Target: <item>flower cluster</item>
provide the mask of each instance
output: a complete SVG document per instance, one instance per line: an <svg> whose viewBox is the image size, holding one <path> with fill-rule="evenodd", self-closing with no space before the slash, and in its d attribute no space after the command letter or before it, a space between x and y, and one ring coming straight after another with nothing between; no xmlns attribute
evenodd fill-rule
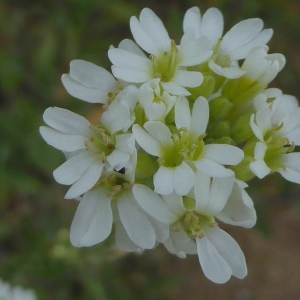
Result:
<svg viewBox="0 0 300 300"><path fill-rule="evenodd" d="M232 277L245 278L247 271L244 254L234 239L218 226L217 220L228 224L250 228L256 223L256 214L253 203L246 191L247 186L245 182L256 176L260 178L278 171L284 178L300 184L300 153L293 153L295 146L300 144L300 109L295 98L284 94L278 89L267 87L284 65L286 60L282 54L268 54L268 43L273 33L271 29L263 29L263 20L255 18L241 21L223 35L223 16L217 8L208 9L201 17L199 8L193 7L186 12L183 22L183 35L178 45L169 35L160 19L148 8L143 9L139 17L130 18L130 27L134 40L125 39L116 47L111 46L107 53L112 64L112 74L104 69L86 61L75 60L70 63L70 73L62 76L63 85L71 95L86 102L102 104L103 112L98 124L92 124L85 118L63 108L51 107L44 112L44 120L47 125L40 128L40 133L47 143L64 152L67 160L53 172L57 183L70 186L64 198L80 200L71 227L70 238L73 245L79 247L100 243L113 234L118 248L128 252L143 249L151 249L161 242L169 252L183 258L188 254L197 254L204 274L213 282L224 283Z"/></svg>

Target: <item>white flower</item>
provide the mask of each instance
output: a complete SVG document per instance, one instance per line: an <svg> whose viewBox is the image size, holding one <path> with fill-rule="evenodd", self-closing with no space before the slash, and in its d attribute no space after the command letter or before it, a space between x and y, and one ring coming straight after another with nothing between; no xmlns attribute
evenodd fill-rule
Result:
<svg viewBox="0 0 300 300"><path fill-rule="evenodd" d="M257 177L262 178L272 172L279 172L282 176L288 180L296 183L300 183L300 153L288 153L293 151L295 145L300 145L300 109L299 107L281 120L281 123L274 127L271 122L273 111L268 107L260 109L256 114L251 115L250 124L253 132L258 140L255 146L254 153L254 161L249 166L251 170Z"/></svg>
<svg viewBox="0 0 300 300"><path fill-rule="evenodd" d="M244 76L245 76L252 81L258 81L260 84L265 85L269 84L283 68L285 64L285 57L281 54L267 54L268 48L269 47L266 46L262 47L258 47L252 50L246 58L241 68L242 70L246 71Z"/></svg>
<svg viewBox="0 0 300 300"><path fill-rule="evenodd" d="M224 223L249 228L253 227L255 224L257 219L256 212L254 208L254 204L252 200L245 190L249 186L245 182L235 179L232 191L228 199L226 204L220 213L215 216Z"/></svg>
<svg viewBox="0 0 300 300"><path fill-rule="evenodd" d="M108 98L112 97L118 90L117 86L117 82L111 74L107 70L92 63L81 60L73 60L70 64L70 73L62 75L62 82L69 94L79 99L92 103L98 103L107 104Z"/></svg>
<svg viewBox="0 0 300 300"><path fill-rule="evenodd" d="M35 300L37 299L34 291L30 289L25 289L19 286L13 286L5 282L1 279L0 280L0 299L3 300Z"/></svg>
<svg viewBox="0 0 300 300"><path fill-rule="evenodd" d="M135 116L134 111L136 104L138 101L137 95L138 91L137 87L133 85L129 85L119 92L113 101L106 109L103 113L101 117L101 122L109 129L110 133L114 134L115 132L120 131L127 132L130 127L131 127L135 120Z"/></svg>
<svg viewBox="0 0 300 300"><path fill-rule="evenodd" d="M176 96L172 96L168 93L166 91L162 91L159 83L160 79L157 78L145 83L139 88L139 92L138 96L140 105L144 110L146 119L150 121L161 121L163 122L166 116L170 111L173 107L175 103L177 98Z"/></svg>
<svg viewBox="0 0 300 300"><path fill-rule="evenodd" d="M209 8L202 18L198 7L193 7L186 12L183 25L184 32L192 28L196 34L196 38L204 36L209 37L214 48L214 54L209 62L209 67L216 73L222 76L232 79L237 78L243 75L244 71L239 68L237 61L246 58L253 48L264 45L269 41L273 33L271 29L263 29L263 21L257 18L249 19L240 22L234 26L222 37L224 24L221 12L215 8Z"/></svg>
<svg viewBox="0 0 300 300"><path fill-rule="evenodd" d="M60 150L71 153L68 160L55 170L53 174L56 181L65 185L72 185L65 196L67 199L76 198L89 190L96 184L100 177L104 167L108 170L114 169L117 171L126 168L131 156L135 154L135 141L133 135L129 133L116 135L112 135L109 130L102 126L93 126L85 118L65 109L55 107L46 109L43 117L45 122L52 127L40 126L40 133L47 143Z"/></svg>
<svg viewBox="0 0 300 300"><path fill-rule="evenodd" d="M226 169L223 164L230 165L234 165L240 162L243 157L243 151L236 147L229 145L222 145L216 144L204 145L203 139L207 125L209 114L209 108L206 98L200 97L196 100L191 114L187 99L183 97L179 97L175 105L175 122L179 135L173 134L167 126L161 122L157 121L149 121L144 124L145 130L137 124L133 125L133 133L137 142L145 151L151 155L159 157L160 166L158 170L154 175L154 180L155 192L166 195L170 194L174 191L178 194L185 195L189 192L195 182L194 167L203 172L215 177L231 176L234 174L232 170Z"/></svg>
<svg viewBox="0 0 300 300"><path fill-rule="evenodd" d="M175 253L181 257L185 257L186 253L195 253L195 246L196 246L198 257L204 273L209 279L217 283L223 283L229 280L232 275L243 279L247 273L247 269L243 253L237 243L225 232L218 227L214 217L221 213L226 205L234 184L234 177L218 178L212 178L197 171L194 189L188 196L184 197L175 194L167 195L160 197L149 188L143 185L135 184L133 188L133 193L137 201L144 210L158 220L170 226L173 233L165 243L166 247L170 252ZM223 221L228 220L230 224L245 226L252 225L256 219L255 213L247 211L251 205L248 200L235 197L238 195L233 195L231 201L228 205L223 213ZM246 201L247 205L246 209L242 208ZM233 203L237 204L238 208L234 207ZM236 190L232 193L236 194ZM253 205L251 210L254 210Z"/></svg>
<svg viewBox="0 0 300 300"><path fill-rule="evenodd" d="M197 87L203 82L203 75L199 72L185 70L185 67L197 65L202 63L208 59L212 54L209 38L205 37L195 38L191 32L183 36L180 46L176 46L175 42L171 40L161 20L156 16L152 10L145 8L141 12L139 21L136 17L131 17L130 24L131 31L136 42L141 48L151 55L149 58L139 50L137 46L133 46L127 41L117 48L111 48L108 53L110 59L113 64L112 69L114 76L122 80L133 83L140 83L147 82L155 78L160 78L163 88L168 92L175 95L191 95L184 87Z"/></svg>
<svg viewBox="0 0 300 300"><path fill-rule="evenodd" d="M281 90L276 88L268 88L258 95L253 99L254 108L257 111L263 108L268 107L272 110L271 123L274 128L279 125L282 121L288 115L298 108L299 104L295 96L287 95L283 94Z"/></svg>
<svg viewBox="0 0 300 300"><path fill-rule="evenodd" d="M115 223L116 233L115 232L116 244L121 250L128 251L135 251L139 249L150 249L154 247L157 241L161 242L167 239L170 234L166 225L147 215L136 202L126 177L122 175L110 175L101 179L100 182L99 186L88 192L83 196L76 211L71 227L70 238L73 245L79 247L92 246L105 240L111 233L114 222ZM104 186L101 182L106 183Z"/></svg>

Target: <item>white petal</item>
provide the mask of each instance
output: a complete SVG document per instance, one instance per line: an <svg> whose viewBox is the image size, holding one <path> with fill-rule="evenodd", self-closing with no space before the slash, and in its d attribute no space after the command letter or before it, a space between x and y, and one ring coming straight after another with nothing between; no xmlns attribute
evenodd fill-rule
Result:
<svg viewBox="0 0 300 300"><path fill-rule="evenodd" d="M300 184L300 171L295 170L291 168L286 168L283 170L278 170L279 173L287 180L291 182Z"/></svg>
<svg viewBox="0 0 300 300"><path fill-rule="evenodd" d="M112 90L115 86L116 81L112 75L105 69L94 64L83 60L73 60L70 64L70 76L75 80L80 83L89 88L100 89L98 90L108 91ZM107 90L108 86L110 88Z"/></svg>
<svg viewBox="0 0 300 300"><path fill-rule="evenodd" d="M234 184L232 192L228 199L228 200L224 208L220 213L215 216L223 222L228 224L250 228L254 226L256 222L257 217L256 216L256 212L253 205L253 202L245 190L238 186L238 184Z"/></svg>
<svg viewBox="0 0 300 300"><path fill-rule="evenodd" d="M271 170L263 160L258 160L249 164L249 167L252 172L259 178L261 179L268 175L271 171Z"/></svg>
<svg viewBox="0 0 300 300"><path fill-rule="evenodd" d="M255 18L251 19L243 20L235 25L224 35L223 40L221 44L220 50L224 53L228 53L234 50L239 48L247 43L248 43L256 37L262 29L263 27L263 23L262 19Z"/></svg>
<svg viewBox="0 0 300 300"><path fill-rule="evenodd" d="M152 79L151 74L149 74L147 70L143 71L139 71L125 68L121 68L113 65L111 68L112 68L112 72L116 78L118 78L127 82L137 83L141 83L146 82Z"/></svg>
<svg viewBox="0 0 300 300"><path fill-rule="evenodd" d="M205 133L207 126L209 118L209 107L208 102L204 97L200 96L201 97L198 97L193 106L192 113L192 117L190 131L197 137Z"/></svg>
<svg viewBox="0 0 300 300"><path fill-rule="evenodd" d="M196 180L194 188L195 197L196 203L196 207L194 208L198 211L206 211L210 198L209 196L210 192L211 177L205 174L198 171L196 173Z"/></svg>
<svg viewBox="0 0 300 300"><path fill-rule="evenodd" d="M155 43L149 36L146 31L135 16L132 16L130 20L130 28L133 36L138 45L147 52L155 55L159 54L159 49L157 45Z"/></svg>
<svg viewBox="0 0 300 300"><path fill-rule="evenodd" d="M203 77L202 73L193 71L179 70L178 69L175 73L173 80L183 86L188 87L197 87L201 85L203 81Z"/></svg>
<svg viewBox="0 0 300 300"><path fill-rule="evenodd" d="M211 186L208 205L207 206L205 210L205 214L208 215L213 216L219 213L224 207L232 190L234 181L234 176L230 177L218 178L213 178L212 183L211 181Z"/></svg>
<svg viewBox="0 0 300 300"><path fill-rule="evenodd" d="M76 155L69 159L60 166L55 170L54 169L53 175L55 179L58 183L66 185L70 185L82 177L85 172L91 167L91 165L95 163L97 158L90 153L91 152L84 151L77 155Z"/></svg>
<svg viewBox="0 0 300 300"><path fill-rule="evenodd" d="M211 159L207 158L202 158L199 160L194 162L198 170L212 177L222 177L233 176L234 174L233 170L227 169L223 166L217 163Z"/></svg>
<svg viewBox="0 0 300 300"><path fill-rule="evenodd" d="M169 195L164 195L162 196L167 205L171 212L177 216L177 217L181 217L186 211L185 207L184 206L182 196L174 193L173 193Z"/></svg>
<svg viewBox="0 0 300 300"><path fill-rule="evenodd" d="M121 68L127 68L131 70L140 71L144 72L151 69L152 65L152 63L150 59L141 56L127 51L122 49L116 48L112 48L114 49L109 49L108 54L109 58L114 65Z"/></svg>
<svg viewBox="0 0 300 300"><path fill-rule="evenodd" d="M129 160L130 156L130 155L121 151L117 149L115 149L110 155L106 157L107 161L110 165L111 167L117 171L121 170L122 168L126 166Z"/></svg>
<svg viewBox="0 0 300 300"><path fill-rule="evenodd" d="M99 179L102 172L103 167L103 163L98 161L93 164L85 173L81 178L72 185L68 191L65 196L66 199L72 199L77 197L83 194L89 190L96 184Z"/></svg>
<svg viewBox="0 0 300 300"><path fill-rule="evenodd" d="M87 246L91 246L101 242L106 239L109 235L111 231L112 227L112 212L110 204L111 199L107 197L108 189L97 189L99 190L91 191L85 194L80 202L75 214L71 227L70 234L71 243L77 247Z"/></svg>
<svg viewBox="0 0 300 300"><path fill-rule="evenodd" d="M142 26L146 32L149 37L153 40L160 52L167 52L171 50L171 41L167 32L162 22L156 15L153 11L148 8L144 8L141 12L140 17L140 21Z"/></svg>
<svg viewBox="0 0 300 300"><path fill-rule="evenodd" d="M123 251L130 252L136 251L140 248L137 245L132 242L127 233L121 221L117 221L115 227L115 239L116 245L119 249Z"/></svg>
<svg viewBox="0 0 300 300"><path fill-rule="evenodd" d="M46 109L43 115L44 121L51 127L55 129L64 133L79 135L88 136L91 134L90 125L91 125L89 121L83 117L66 109L55 107L51 107Z"/></svg>
<svg viewBox="0 0 300 300"><path fill-rule="evenodd" d="M175 169L167 167L161 166L160 167L156 173L154 174L153 178L155 190L154 191L159 194L163 195L167 195L171 194L174 190L173 179L173 174L174 170Z"/></svg>
<svg viewBox="0 0 300 300"><path fill-rule="evenodd" d="M266 133L272 126L271 124L272 110L267 107L268 108L263 108L256 113L255 118L257 126L259 127L262 132L262 133Z"/></svg>
<svg viewBox="0 0 300 300"><path fill-rule="evenodd" d="M135 124L134 124L132 128L132 131L135 138L138 144L148 153L154 156L160 156L160 150L161 146L159 142L155 139L147 132L141 127L139 125Z"/></svg>
<svg viewBox="0 0 300 300"><path fill-rule="evenodd" d="M61 80L65 88L70 95L84 101L91 103L101 103L105 104L107 103L108 93L115 90L117 88L113 87L109 88L111 89L102 90L94 88L91 88L87 87L80 83L76 81L68 74L64 74L63 76L62 74Z"/></svg>
<svg viewBox="0 0 300 300"><path fill-rule="evenodd" d="M207 278L216 283L222 284L228 281L232 275L232 271L230 267L223 257L219 253L214 245L208 237L206 235L200 239L196 237L197 251L198 255L200 264L202 268L203 272Z"/></svg>
<svg viewBox="0 0 300 300"><path fill-rule="evenodd" d="M157 242L162 243L168 239L170 234L170 232L169 225L167 225L153 218L149 217L149 221L150 221L155 231L156 238Z"/></svg>
<svg viewBox="0 0 300 300"><path fill-rule="evenodd" d="M209 59L212 56L213 52L211 49L211 44L210 40L207 36L204 36L200 37L195 40L190 41L186 43L181 43L178 53L178 55L179 61L178 59L179 66L185 66L185 67L198 65L203 63Z"/></svg>
<svg viewBox="0 0 300 300"><path fill-rule="evenodd" d="M86 137L79 135L73 135L67 134L45 126L41 126L40 129L40 133L44 140L50 145L60 150L69 152L78 150L86 148L85 143L87 139Z"/></svg>
<svg viewBox="0 0 300 300"><path fill-rule="evenodd" d="M170 235L175 252L173 253L180 257L186 257L181 254L196 254L197 252L196 242L189 237L188 236L185 231L181 229L182 230L176 231L172 231L171 230Z"/></svg>
<svg viewBox="0 0 300 300"><path fill-rule="evenodd" d="M141 49L135 42L130 39L125 39L121 41L118 46L119 48L135 54L139 55L143 57L146 57L145 53L141 50Z"/></svg>
<svg viewBox="0 0 300 300"><path fill-rule="evenodd" d="M189 96L190 94L190 92L189 92L179 84L173 81L174 82L162 82L162 85L165 90L166 91L171 94L174 95L178 95Z"/></svg>
<svg viewBox="0 0 300 300"><path fill-rule="evenodd" d="M135 184L132 189L133 194L135 198L141 207L151 216L165 224L170 224L174 223L177 219L177 216L174 215L167 206L163 199L155 193L149 188L144 185L139 184Z"/></svg>
<svg viewBox="0 0 300 300"><path fill-rule="evenodd" d="M131 240L137 245L143 249L150 249L154 247L156 239L155 232L150 222L147 218L145 214L140 211L134 203L135 200L130 192L125 192L121 194L117 202L117 206L119 211L120 218L127 233Z"/></svg>
<svg viewBox="0 0 300 300"><path fill-rule="evenodd" d="M254 120L255 120L255 114L252 114L250 118L250 125L252 130L255 135L260 141L264 142L264 138L262 130L258 127Z"/></svg>
<svg viewBox="0 0 300 300"><path fill-rule="evenodd" d="M173 142L171 138L171 134L172 135L170 130L166 125L159 121L149 121L144 124L144 128L149 132L154 139L160 143L160 145L167 146L173 146Z"/></svg>
<svg viewBox="0 0 300 300"><path fill-rule="evenodd" d="M230 267L232 271L232 275L242 280L247 274L247 268L244 255L242 251L236 241L228 234L224 231L217 227L214 228L209 228L205 231L209 238L212 242L217 250L220 254L226 261Z"/></svg>
<svg viewBox="0 0 300 300"><path fill-rule="evenodd" d="M135 139L133 135L134 134L126 133L124 134L123 134L116 136L116 148L123 151L124 152L129 154L133 154L135 151Z"/></svg>
<svg viewBox="0 0 300 300"><path fill-rule="evenodd" d="M201 32L202 34L208 36L211 41L214 46L217 42L222 36L224 24L223 17L222 13L216 8L209 8L204 14L202 18L201 27Z"/></svg>
<svg viewBox="0 0 300 300"><path fill-rule="evenodd" d="M264 29L252 40L246 44L236 49L231 51L230 54L231 59L235 60L239 60L247 57L247 56L251 50L258 46L265 45L271 38L273 34L273 30L271 29Z"/></svg>
<svg viewBox="0 0 300 300"><path fill-rule="evenodd" d="M186 11L183 22L183 28L185 33L188 28L192 28L194 31L196 35L196 37L199 37L201 33L200 31L201 23L201 16L200 11L198 7L192 7Z"/></svg>
<svg viewBox="0 0 300 300"><path fill-rule="evenodd" d="M283 159L284 169L282 170L278 170L279 173L286 179L292 182L294 182L300 184L300 153L298 152L296 153L291 153L283 155Z"/></svg>
<svg viewBox="0 0 300 300"><path fill-rule="evenodd" d="M195 174L194 172L188 164L184 162L182 162L180 166L175 167L173 173L173 182L174 188L176 193L180 195L187 195L193 186L195 182Z"/></svg>
<svg viewBox="0 0 300 300"><path fill-rule="evenodd" d="M180 258L186 258L186 254L182 251L178 252L175 247L173 243L173 241L171 237L169 237L165 242L164 240L164 245L167 250L168 251L172 254L174 254L178 256Z"/></svg>
<svg viewBox="0 0 300 300"><path fill-rule="evenodd" d="M222 144L210 144L204 146L203 155L207 158L211 159L216 162L220 164L227 165L236 165L242 160L244 156L244 152L239 148L235 146Z"/></svg>
<svg viewBox="0 0 300 300"><path fill-rule="evenodd" d="M266 144L261 142L257 142L254 150L254 159L257 160L263 160L265 156L266 152L266 151L268 148Z"/></svg>
<svg viewBox="0 0 300 300"><path fill-rule="evenodd" d="M118 100L114 100L109 106L108 109L104 111L101 117L101 122L111 134L113 134L121 130L126 126L131 125L130 115L130 111L128 106L122 103L121 104Z"/></svg>
<svg viewBox="0 0 300 300"><path fill-rule="evenodd" d="M241 69L239 66L235 66L223 67L217 64L214 60L210 60L209 62L209 66L211 70L215 72L216 74L220 75L229 79L235 79L240 77L246 73L246 71Z"/></svg>
<svg viewBox="0 0 300 300"><path fill-rule="evenodd" d="M179 96L175 104L175 122L177 129L185 128L188 130L190 130L191 124L191 114L188 100L183 96Z"/></svg>

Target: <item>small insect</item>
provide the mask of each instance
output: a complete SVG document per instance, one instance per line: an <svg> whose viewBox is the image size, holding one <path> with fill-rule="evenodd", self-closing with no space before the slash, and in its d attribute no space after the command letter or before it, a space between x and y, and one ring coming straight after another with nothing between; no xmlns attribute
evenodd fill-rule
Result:
<svg viewBox="0 0 300 300"><path fill-rule="evenodd" d="M121 174L125 174L125 168L124 167L119 170L120 171L114 170L117 172Z"/></svg>

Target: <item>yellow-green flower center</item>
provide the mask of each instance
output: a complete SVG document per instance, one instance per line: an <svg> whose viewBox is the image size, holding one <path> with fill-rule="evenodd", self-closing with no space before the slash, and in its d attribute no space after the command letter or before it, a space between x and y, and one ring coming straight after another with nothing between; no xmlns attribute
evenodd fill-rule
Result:
<svg viewBox="0 0 300 300"><path fill-rule="evenodd" d="M176 61L178 60L177 56L178 50L176 45L174 41L172 39L171 44L171 51L169 52L163 52L160 56L154 57L156 56L152 55L150 57L153 63L153 74L155 78L160 78L162 82L167 82L171 81L174 76L178 62Z"/></svg>
<svg viewBox="0 0 300 300"><path fill-rule="evenodd" d="M111 154L115 149L115 137L106 132L105 128L99 125L100 126L90 126L90 128L94 131L95 135L86 140L85 145L87 150L97 155L100 155L102 161L104 161L106 157L107 156Z"/></svg>
<svg viewBox="0 0 300 300"><path fill-rule="evenodd" d="M205 234L205 228L218 226L219 225L215 222L215 218L212 216L207 216L194 211L195 205L195 200L191 198L186 196L187 197L183 197L183 202L187 210L185 214L180 218L180 220L173 225L173 230L178 231L181 227L185 231L190 238L194 239L203 237Z"/></svg>
<svg viewBox="0 0 300 300"><path fill-rule="evenodd" d="M204 145L203 139L205 135L199 136L201 137L196 138L192 135L191 135L189 131L185 129L181 129L181 134L172 134L173 145L163 146L161 150L161 155L157 162L166 167L174 167L178 166L185 160L189 161L193 161L197 160L202 153Z"/></svg>

